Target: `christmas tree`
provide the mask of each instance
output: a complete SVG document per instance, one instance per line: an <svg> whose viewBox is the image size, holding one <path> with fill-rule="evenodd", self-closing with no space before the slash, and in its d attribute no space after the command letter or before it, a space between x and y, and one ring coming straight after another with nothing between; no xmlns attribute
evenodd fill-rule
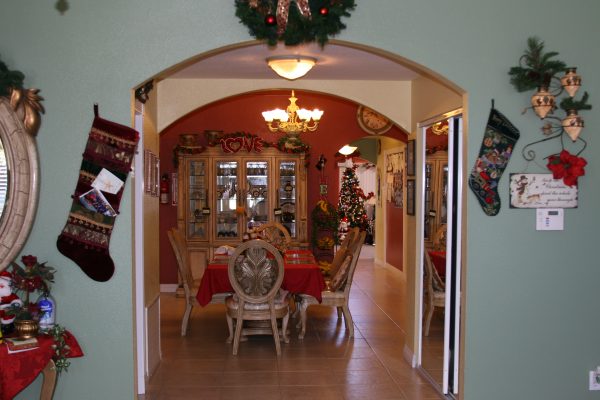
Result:
<svg viewBox="0 0 600 400"><path fill-rule="evenodd" d="M358 179L355 172L356 166L345 168L340 190L338 206L338 213L341 220L347 223L347 228L358 227L362 230L366 229L368 222L363 202L373 196L371 192L367 197L360 187ZM340 231L341 236L346 233ZM344 224L339 224L343 226Z"/></svg>

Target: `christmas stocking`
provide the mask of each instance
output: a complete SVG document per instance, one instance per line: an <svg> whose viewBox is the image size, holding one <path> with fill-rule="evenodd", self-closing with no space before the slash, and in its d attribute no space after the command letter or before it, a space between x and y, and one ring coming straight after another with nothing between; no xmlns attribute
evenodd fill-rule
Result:
<svg viewBox="0 0 600 400"><path fill-rule="evenodd" d="M57 241L57 248L64 255L71 259L93 280L105 282L113 276L114 264L109 254L109 243L112 230L117 215L126 180L131 167L139 137L138 132L129 127L99 118L97 106L94 107L95 115L84 153L68 219Z"/></svg>
<svg viewBox="0 0 600 400"><path fill-rule="evenodd" d="M483 211L490 216L498 214L500 207L500 198L497 190L499 181L508 163L513 150L514 146L520 135L519 131L505 116L492 107L488 120L479 156L471 173L469 179L469 186L475 194L482 207Z"/></svg>

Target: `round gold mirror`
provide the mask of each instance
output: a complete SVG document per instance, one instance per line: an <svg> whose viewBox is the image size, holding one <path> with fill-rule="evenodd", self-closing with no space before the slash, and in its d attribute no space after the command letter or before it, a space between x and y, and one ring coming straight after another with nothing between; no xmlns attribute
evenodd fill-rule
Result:
<svg viewBox="0 0 600 400"><path fill-rule="evenodd" d="M31 114L27 115L28 109L18 102L13 101L13 106L8 98L0 97L0 271L6 268L20 252L28 236L34 221L38 199L38 172L39 164L36 143L33 133L36 129L26 128L27 119ZM12 100L16 99L13 95Z"/></svg>

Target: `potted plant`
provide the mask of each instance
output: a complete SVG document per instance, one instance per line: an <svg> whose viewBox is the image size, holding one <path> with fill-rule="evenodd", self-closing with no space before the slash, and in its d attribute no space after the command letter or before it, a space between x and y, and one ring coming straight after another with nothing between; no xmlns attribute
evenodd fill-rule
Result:
<svg viewBox="0 0 600 400"><path fill-rule="evenodd" d="M21 258L24 268L15 262L11 263L13 280L12 285L13 289L23 302L22 306L15 304L11 309L11 313L15 314L15 330L22 336L34 336L38 329L39 311L38 303L33 300L32 295L37 292L46 297L50 294L50 284L54 282L54 278L55 268L47 266L45 262L39 263L37 257L30 255L26 255Z"/></svg>

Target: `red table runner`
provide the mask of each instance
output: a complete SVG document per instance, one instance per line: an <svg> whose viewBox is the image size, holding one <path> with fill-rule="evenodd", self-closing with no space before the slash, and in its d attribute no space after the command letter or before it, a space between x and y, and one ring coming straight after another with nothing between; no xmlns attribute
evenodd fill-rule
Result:
<svg viewBox="0 0 600 400"><path fill-rule="evenodd" d="M282 288L294 293L303 293L311 295L321 302L321 293L326 287L324 279L312 253L308 250L287 250L284 256L284 276L282 284ZM228 256L222 255L215 255L215 259L210 262L205 271L196 297L200 305L204 306L210 303L212 296L217 293L230 292L234 292L230 283L227 270Z"/></svg>
<svg viewBox="0 0 600 400"><path fill-rule="evenodd" d="M11 400L20 392L33 382L46 366L52 357L54 353L52 346L54 342L52 337L48 335L38 335L39 347L32 350L9 354L6 343L0 345L0 400ZM83 357L83 352L74 336L70 332L65 332L66 336L66 342L70 347L70 352L67 358Z"/></svg>

